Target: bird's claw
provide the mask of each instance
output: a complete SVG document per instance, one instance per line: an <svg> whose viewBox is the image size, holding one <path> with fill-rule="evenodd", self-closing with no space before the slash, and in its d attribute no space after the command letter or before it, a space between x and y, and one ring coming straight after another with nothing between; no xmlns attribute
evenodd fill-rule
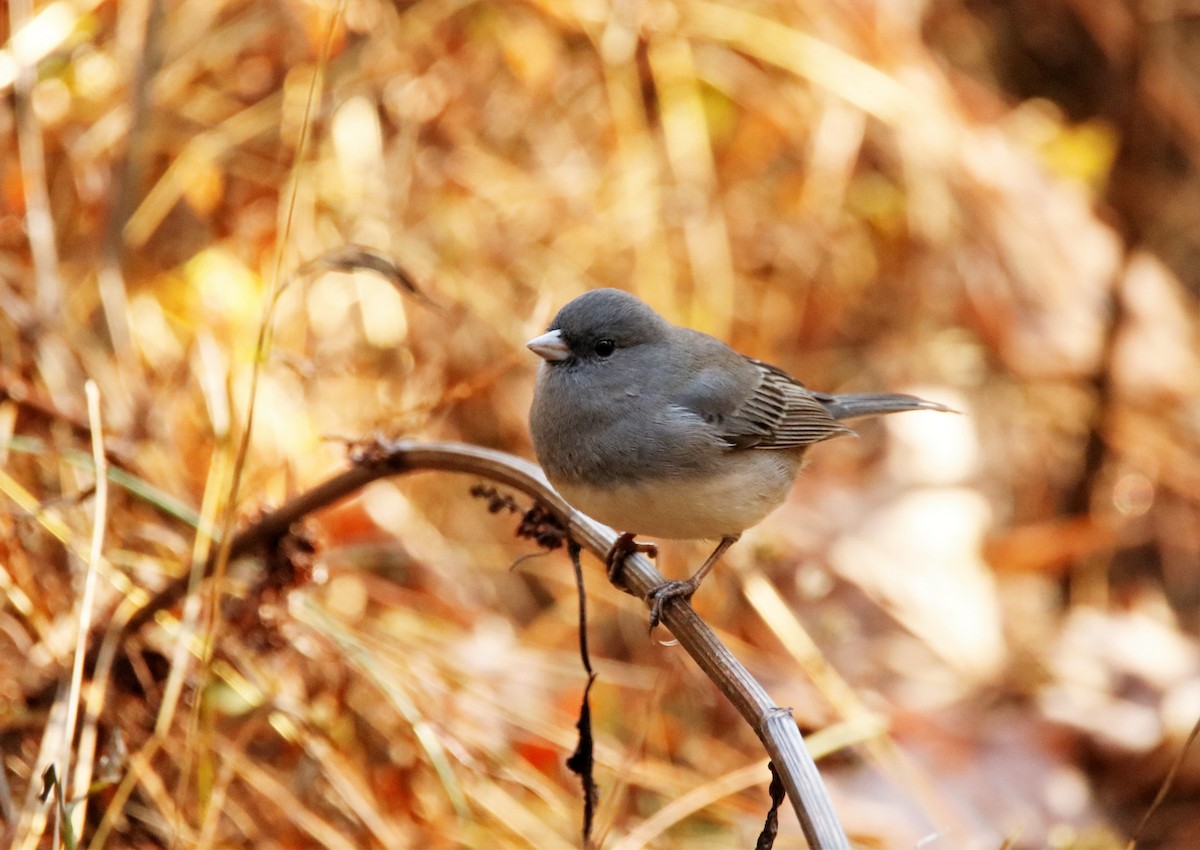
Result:
<svg viewBox="0 0 1200 850"><path fill-rule="evenodd" d="M690 599L699 587L699 582L693 579L686 580L672 580L666 581L652 589L646 596L646 601L650 606L649 629L651 633L661 623L664 603L672 599Z"/></svg>
<svg viewBox="0 0 1200 850"><path fill-rule="evenodd" d="M614 542L605 559L607 574L611 583L619 586L623 585L622 576L625 560L630 554L639 553L648 555L652 559L657 558L658 550L656 545L651 543L637 543L634 534L627 532L621 534Z"/></svg>

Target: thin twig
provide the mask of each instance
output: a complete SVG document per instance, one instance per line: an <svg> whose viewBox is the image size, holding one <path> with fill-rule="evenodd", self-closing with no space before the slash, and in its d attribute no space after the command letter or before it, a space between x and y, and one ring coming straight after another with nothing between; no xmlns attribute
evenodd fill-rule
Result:
<svg viewBox="0 0 1200 850"><path fill-rule="evenodd" d="M617 533L574 510L554 491L536 464L505 453L460 443L398 441L361 446L352 453L354 465L257 520L228 541L228 557L232 559L279 540L295 522L314 512L337 503L376 479L422 471L458 472L483 477L515 489L537 500L576 542L601 558L610 550ZM775 765L810 846L819 850L849 848L848 840L834 813L830 798L789 710L776 707L761 686L719 640L685 600L673 599L664 606L663 624L752 727ZM158 613L175 605L186 593L189 578L182 575L157 594L151 602L132 615L123 627L125 636L135 633ZM644 601L646 594L665 580L650 561L639 554L627 557L622 575L626 591ZM206 575L212 572L214 557L206 566Z"/></svg>
<svg viewBox="0 0 1200 850"><path fill-rule="evenodd" d="M1178 770L1184 762L1191 746L1200 733L1200 717L1198 717L1189 734L1162 783L1154 799L1144 814L1126 846L1126 850L1134 850L1147 824L1162 804L1174 783Z"/></svg>

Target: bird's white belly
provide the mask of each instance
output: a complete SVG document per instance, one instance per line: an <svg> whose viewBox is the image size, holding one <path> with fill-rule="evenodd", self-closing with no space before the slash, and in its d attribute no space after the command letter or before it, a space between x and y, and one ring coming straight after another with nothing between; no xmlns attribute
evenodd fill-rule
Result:
<svg viewBox="0 0 1200 850"><path fill-rule="evenodd" d="M713 475L686 479L654 480L598 486L573 482L554 482L557 489L574 507L619 531L673 539L714 539L736 535L759 522L787 498L800 459L788 452L762 452L741 454Z"/></svg>

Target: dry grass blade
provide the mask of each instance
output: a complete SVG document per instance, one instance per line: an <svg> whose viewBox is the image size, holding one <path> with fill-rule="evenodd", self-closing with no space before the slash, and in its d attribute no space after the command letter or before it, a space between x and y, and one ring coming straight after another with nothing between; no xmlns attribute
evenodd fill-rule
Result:
<svg viewBox="0 0 1200 850"><path fill-rule="evenodd" d="M529 810L499 785L491 782L478 782L470 788L472 799L485 811L491 815L495 826L515 836L520 842L519 846L566 850L577 846L574 842L554 833L546 827L539 816ZM493 834L491 841L497 837Z"/></svg>
<svg viewBox="0 0 1200 850"><path fill-rule="evenodd" d="M46 162L42 134L32 101L36 72L35 60L25 50L9 58L15 69L13 84L15 99L22 179L25 196L25 219L37 282L37 301L42 321L54 321L62 307L63 289L59 274L59 261L54 224L46 178ZM10 31L14 33L28 32L32 17L32 3L28 0L13 0L8 4Z"/></svg>
<svg viewBox="0 0 1200 850"><path fill-rule="evenodd" d="M432 304L427 295L421 291L412 275L393 257L382 251L364 245L348 244L330 250L306 262L297 269L296 274L307 276L323 271L351 272L357 270L373 271L385 278L398 290L427 304Z"/></svg>
<svg viewBox="0 0 1200 850"><path fill-rule="evenodd" d="M83 672L96 597L98 577L104 547L108 510L108 482L99 391L95 383L89 380L86 387L96 477L93 526L83 593L79 603L78 630L72 669L67 718L63 733L62 753L71 754L83 695ZM82 836L93 770L96 745L96 726L104 680L93 680L98 689L89 688L86 722L80 732L74 772L69 771L70 757L65 758L61 765L62 775L71 778L73 795L78 801L72 812L72 834Z"/></svg>
<svg viewBox="0 0 1200 850"><path fill-rule="evenodd" d="M259 766L253 758L248 758L235 747L228 754L229 763L237 777L245 782L247 786L256 789L255 800L276 810L310 837L327 847L349 846L357 843L351 835L342 831L314 812L309 804L295 795L289 783L283 781L271 771Z"/></svg>
<svg viewBox="0 0 1200 850"><path fill-rule="evenodd" d="M689 0L683 7L682 21L689 35L701 40L727 44L755 58L775 65L827 89L872 116L890 124L896 124L915 114L917 104L915 96L892 76L816 37L733 5L705 0Z"/></svg>
<svg viewBox="0 0 1200 850"><path fill-rule="evenodd" d="M770 781L767 758L716 778L693 789L673 800L620 839L611 845L611 850L636 850L650 845L674 825L709 807L724 798Z"/></svg>
<svg viewBox="0 0 1200 850"><path fill-rule="evenodd" d="M434 725L421 712L399 683L402 679L384 673L387 667L367 644L357 639L315 607L305 606L303 620L333 641L348 660L378 688L409 724L436 771L449 800L460 817L465 817L469 809L468 802Z"/></svg>
<svg viewBox="0 0 1200 850"><path fill-rule="evenodd" d="M294 719L276 711L271 718L271 725L285 740L297 742L321 769L323 776L332 789L377 842L384 847L402 846L409 840L406 831L387 812L386 803L374 794L349 760L340 756L334 743L309 729L296 723Z"/></svg>

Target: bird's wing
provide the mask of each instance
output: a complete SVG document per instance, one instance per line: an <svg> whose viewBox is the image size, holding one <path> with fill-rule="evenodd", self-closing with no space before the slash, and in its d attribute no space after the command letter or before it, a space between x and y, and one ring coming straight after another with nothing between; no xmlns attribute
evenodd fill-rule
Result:
<svg viewBox="0 0 1200 850"><path fill-rule="evenodd" d="M718 364L699 372L676 398L676 404L702 419L714 432L716 437L729 448L786 449L804 446L852 431L836 420L821 402L805 387L782 370L760 361L744 357L726 349L737 358L717 358Z"/></svg>

